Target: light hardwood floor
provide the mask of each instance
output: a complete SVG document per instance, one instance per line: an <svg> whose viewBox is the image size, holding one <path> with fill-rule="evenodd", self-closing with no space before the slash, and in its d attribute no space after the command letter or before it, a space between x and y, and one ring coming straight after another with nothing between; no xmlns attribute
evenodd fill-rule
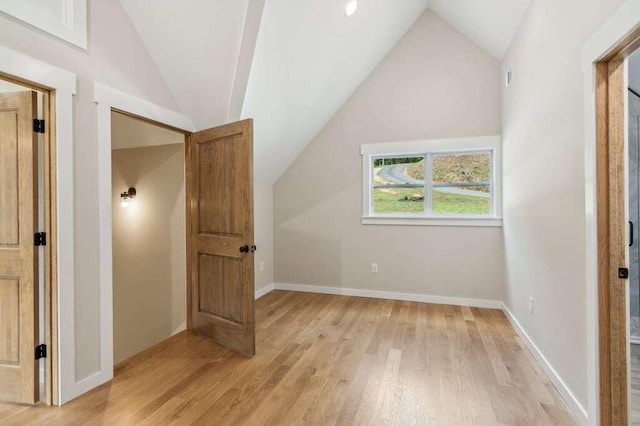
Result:
<svg viewBox="0 0 640 426"><path fill-rule="evenodd" d="M186 332L180 334L130 359L118 367L113 381L61 407L0 405L0 424L133 424L294 425L298 424L493 425L514 425L577 424L557 392L523 346L501 311L362 298L275 291L257 300L257 355L249 359Z"/></svg>

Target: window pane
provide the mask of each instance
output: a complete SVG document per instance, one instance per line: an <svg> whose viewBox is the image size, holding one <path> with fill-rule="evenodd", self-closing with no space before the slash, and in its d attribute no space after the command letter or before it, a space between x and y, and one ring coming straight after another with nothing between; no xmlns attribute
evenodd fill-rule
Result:
<svg viewBox="0 0 640 426"><path fill-rule="evenodd" d="M433 203L432 209L434 214L490 214L490 194L487 187L452 186L450 187L434 187L432 199Z"/></svg>
<svg viewBox="0 0 640 426"><path fill-rule="evenodd" d="M373 214L392 214L396 213L407 214L425 213L424 164L424 157L414 157L373 158Z"/></svg>
<svg viewBox="0 0 640 426"><path fill-rule="evenodd" d="M490 182L490 178L491 156L490 152L479 152L475 153L463 153L455 154L435 155L432 157L433 179L433 183L469 183Z"/></svg>

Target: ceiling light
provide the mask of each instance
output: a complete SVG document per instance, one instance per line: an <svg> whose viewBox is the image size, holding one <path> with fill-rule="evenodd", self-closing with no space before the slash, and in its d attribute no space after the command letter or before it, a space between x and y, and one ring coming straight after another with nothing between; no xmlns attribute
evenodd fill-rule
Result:
<svg viewBox="0 0 640 426"><path fill-rule="evenodd" d="M348 17L354 14L358 6L358 1L356 0L352 0L347 3L345 11L346 16Z"/></svg>

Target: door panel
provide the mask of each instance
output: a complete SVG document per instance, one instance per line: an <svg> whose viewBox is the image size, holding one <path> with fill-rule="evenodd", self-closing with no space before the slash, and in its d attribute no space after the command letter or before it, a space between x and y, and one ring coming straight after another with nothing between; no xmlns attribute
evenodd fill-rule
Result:
<svg viewBox="0 0 640 426"><path fill-rule="evenodd" d="M0 400L24 403L35 403L38 399L38 387L37 363L34 353L37 340L38 315L37 290L37 251L33 241L37 219L37 136L33 131L33 120L36 116L36 94L32 92L0 94Z"/></svg>
<svg viewBox="0 0 640 426"><path fill-rule="evenodd" d="M18 163L18 136L17 132L18 110L9 109L0 111L0 176L2 184L0 190L0 205L2 209L2 214L0 217L0 243L4 246L19 245L18 218L18 175L17 171Z"/></svg>
<svg viewBox="0 0 640 426"><path fill-rule="evenodd" d="M189 328L201 335L250 356L255 353L254 309L254 276L252 251L243 252L239 248L253 246L252 120L246 120L192 134L187 141L188 274L190 307Z"/></svg>
<svg viewBox="0 0 640 426"><path fill-rule="evenodd" d="M19 336L20 332L19 327L19 281L16 279L0 279L0 324L4 325L0 330L0 342L7 342L0 345L0 364L10 364L19 365Z"/></svg>
<svg viewBox="0 0 640 426"><path fill-rule="evenodd" d="M236 174L243 171L245 159L243 155L244 143L240 139L241 135L234 134L218 139L200 142L194 147L197 151L196 157L199 162L198 171L199 205L199 232L206 234L217 234L244 235L245 227L243 212L247 210L243 193L245 182L237 178ZM211 181L217 184L211 185Z"/></svg>
<svg viewBox="0 0 640 426"><path fill-rule="evenodd" d="M242 309L243 305L241 287L235 284L242 282L242 261L228 256L214 256L203 254L199 254L199 268L200 311L223 318L242 324Z"/></svg>

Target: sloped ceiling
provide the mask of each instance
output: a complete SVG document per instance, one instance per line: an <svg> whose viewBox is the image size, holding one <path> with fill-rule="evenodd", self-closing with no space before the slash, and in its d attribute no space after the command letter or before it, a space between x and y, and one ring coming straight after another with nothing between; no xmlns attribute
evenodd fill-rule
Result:
<svg viewBox="0 0 640 426"><path fill-rule="evenodd" d="M503 58L532 0L430 0L429 7L454 27L498 59Z"/></svg>
<svg viewBox="0 0 640 426"><path fill-rule="evenodd" d="M427 0L361 0L355 15L345 17L345 0L267 0L265 4L242 115L254 118L255 137L254 146L255 172L258 179L274 182L331 118L386 54L399 40L427 7Z"/></svg>
<svg viewBox="0 0 640 426"><path fill-rule="evenodd" d="M198 130L226 123L231 98L247 9L248 0L190 0L186 1L164 0L121 0L121 3L150 53L184 113L188 115Z"/></svg>
<svg viewBox="0 0 640 426"><path fill-rule="evenodd" d="M497 58L502 58L525 14L530 0L360 0L356 14L345 17L346 0L192 0L185 2L170 0L120 0L182 109L200 130L244 117L254 119L254 161L256 178L265 182L275 182L304 148L320 131L428 6L455 27Z"/></svg>

